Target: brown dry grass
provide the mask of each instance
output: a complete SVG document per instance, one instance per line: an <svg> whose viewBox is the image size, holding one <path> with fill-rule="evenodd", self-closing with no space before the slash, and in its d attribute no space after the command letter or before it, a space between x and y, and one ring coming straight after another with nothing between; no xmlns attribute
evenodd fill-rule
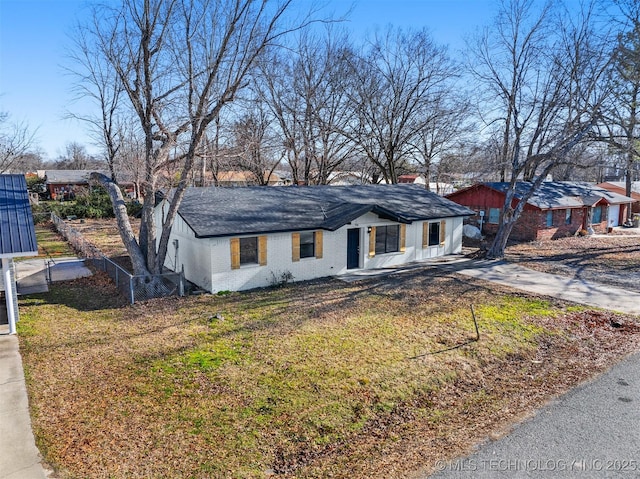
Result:
<svg viewBox="0 0 640 479"><path fill-rule="evenodd" d="M65 222L78 231L89 241L100 249L104 255L110 258L123 256L127 254L119 234L115 218L109 218L107 219L86 219L69 221ZM134 232L137 234L140 223L140 219L130 218Z"/></svg>
<svg viewBox="0 0 640 479"><path fill-rule="evenodd" d="M53 288L51 293L22 301L21 345L38 445L61 478L180 477L206 478L275 477L401 478L429 472L437 460L454 458L487 436L499 435L549 399L601 371L636 348L640 334L636 318L583 309L456 276L439 277L435 270L427 268L410 273L350 284L329 280L239 294L159 300L128 307L102 275ZM452 347L474 336L468 305L475 304L482 339L445 353L419 355Z"/></svg>

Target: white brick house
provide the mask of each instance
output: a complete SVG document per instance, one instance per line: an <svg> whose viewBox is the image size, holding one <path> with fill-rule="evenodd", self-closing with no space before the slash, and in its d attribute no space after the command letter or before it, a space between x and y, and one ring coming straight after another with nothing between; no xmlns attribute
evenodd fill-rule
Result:
<svg viewBox="0 0 640 479"><path fill-rule="evenodd" d="M165 267L175 271L183 271L187 280L210 292L243 290L272 285L285 275L296 281L339 275L356 270L386 267L461 252L463 218L474 212L419 187L408 185L368 185L364 186L325 187L191 188L185 196L172 229ZM156 223L159 227L168 205L165 200L156 207Z"/></svg>

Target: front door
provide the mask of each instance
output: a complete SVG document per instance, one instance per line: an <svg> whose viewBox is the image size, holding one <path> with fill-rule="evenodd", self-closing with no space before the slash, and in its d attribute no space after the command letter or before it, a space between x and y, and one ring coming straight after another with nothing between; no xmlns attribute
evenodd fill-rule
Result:
<svg viewBox="0 0 640 479"><path fill-rule="evenodd" d="M355 228L353 229L348 229L347 248L347 269L355 269L359 268L360 264L360 228Z"/></svg>

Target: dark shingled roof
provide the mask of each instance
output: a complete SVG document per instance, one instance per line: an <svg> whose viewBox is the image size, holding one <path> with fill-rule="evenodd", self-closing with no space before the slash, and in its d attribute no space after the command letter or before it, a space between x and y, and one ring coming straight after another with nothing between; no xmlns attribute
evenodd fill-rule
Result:
<svg viewBox="0 0 640 479"><path fill-rule="evenodd" d="M383 218L403 223L430 219L473 215L473 211L426 190L420 185L363 185L357 186L259 187L219 188L189 188L177 212L193 230L198 238L208 237L321 229L333 231L368 212L372 212Z"/></svg>
<svg viewBox="0 0 640 479"><path fill-rule="evenodd" d="M110 177L110 172L106 170L45 170L45 177L47 184L73 184L80 185L89 183L89 178L92 172L96 171Z"/></svg>
<svg viewBox="0 0 640 479"><path fill-rule="evenodd" d="M37 253L37 248L35 232L25 177L21 175L0 175L0 257L13 257Z"/></svg>
<svg viewBox="0 0 640 479"><path fill-rule="evenodd" d="M556 182L550 181L542 183L537 191L533 194L528 203L541 209L566 208L576 208L586 206L593 206L599 201L603 199L610 204L621 204L634 202L634 199L615 193L590 183L582 182ZM516 199L521 199L531 186L531 182L518 182L516 185ZM509 183L505 182L488 182L483 184L493 189L505 193L509 186Z"/></svg>

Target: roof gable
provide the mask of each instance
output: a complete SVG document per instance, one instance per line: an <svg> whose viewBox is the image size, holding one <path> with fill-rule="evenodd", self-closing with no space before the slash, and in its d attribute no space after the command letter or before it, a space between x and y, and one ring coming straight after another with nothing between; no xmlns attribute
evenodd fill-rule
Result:
<svg viewBox="0 0 640 479"><path fill-rule="evenodd" d="M209 237L318 229L334 231L368 212L372 212L383 218L403 223L429 219L473 215L472 211L419 186L403 185L364 185L360 186L256 187L232 188L189 188L177 212L198 237Z"/></svg>
<svg viewBox="0 0 640 479"><path fill-rule="evenodd" d="M34 226L25 177L21 175L0 175L0 257L12 257L38 254Z"/></svg>

